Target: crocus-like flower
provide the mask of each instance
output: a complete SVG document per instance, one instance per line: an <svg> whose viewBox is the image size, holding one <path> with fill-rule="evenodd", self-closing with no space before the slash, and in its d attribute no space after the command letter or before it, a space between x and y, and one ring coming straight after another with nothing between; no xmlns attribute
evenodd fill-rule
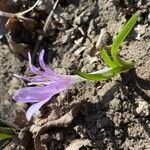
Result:
<svg viewBox="0 0 150 150"><path fill-rule="evenodd" d="M34 104L32 105L31 105L27 111L26 116L27 120L29 121L34 113L40 109L43 105L51 99L51 97L60 92L67 89L72 85L79 82L81 82L87 80L77 75L60 75L56 74L49 68L45 65L43 58L44 54L44 50L43 49L40 53L39 58L39 64L41 68L41 69L38 68L32 65L31 61L31 57L30 53L28 53L29 61L29 65L31 72L35 75L31 77L18 76L17 74L16 77L17 77L24 80L30 82L27 84L31 86L27 87L25 87L16 91L15 95L13 97L14 100L20 102L25 102L23 103L29 102Z"/></svg>

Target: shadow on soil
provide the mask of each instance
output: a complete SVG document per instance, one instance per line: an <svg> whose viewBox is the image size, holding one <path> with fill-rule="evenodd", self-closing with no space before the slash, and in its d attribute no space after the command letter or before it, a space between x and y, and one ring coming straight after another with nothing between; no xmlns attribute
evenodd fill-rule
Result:
<svg viewBox="0 0 150 150"><path fill-rule="evenodd" d="M135 109L136 104L135 102L137 95L141 97L141 98L149 103L150 103L150 96L144 91L150 90L150 82L149 80L145 80L137 76L136 71L135 73L135 69L131 70L128 73L124 74L121 75L122 80L123 82L121 83L129 88L126 90L125 91L122 85L122 90L124 94L126 97L127 98L131 100L131 103ZM147 134L150 136L150 129L146 122L147 118L141 117L139 115L138 120L143 127Z"/></svg>
<svg viewBox="0 0 150 150"><path fill-rule="evenodd" d="M131 105L133 109L133 110L130 112L134 114L136 107L137 109L136 98L140 96L141 98L149 103L150 98L149 97L144 90L150 90L150 81L144 80L137 76L137 75L134 69L126 73L121 74L121 78L122 80L123 81L119 82L110 89L104 94L102 98L99 102L94 104L90 103L85 103L86 106L85 111L87 111L86 115L82 117L81 118L82 122L84 119L85 124L84 124L92 140L96 143L96 147L94 148L99 148L100 150L107 149L108 143L111 143L113 149L116 150L120 149L120 146L125 142L126 138L130 137L128 133L128 124L121 122L119 127L121 131L122 131L121 137L116 137L115 132L115 131L118 127L116 127L115 122L112 121L111 118L107 117L107 112L108 112L110 108L109 103L114 99L116 92L121 91L122 91L125 100L128 100ZM146 122L148 118L144 117L136 116L136 117L143 128L147 134L148 135L150 136L150 130ZM121 107L120 113L124 111ZM105 141L106 139L110 142Z"/></svg>

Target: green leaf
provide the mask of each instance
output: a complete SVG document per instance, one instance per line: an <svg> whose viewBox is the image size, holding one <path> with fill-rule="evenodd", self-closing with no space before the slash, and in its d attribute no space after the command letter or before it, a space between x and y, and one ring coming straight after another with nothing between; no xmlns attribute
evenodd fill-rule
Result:
<svg viewBox="0 0 150 150"><path fill-rule="evenodd" d="M100 81L102 81L110 79L112 77L116 76L116 75L121 73L124 72L128 71L129 70L134 67L133 63L126 61L122 62L125 64L123 66L119 66L114 68L109 68L105 71L104 72L101 70L94 73L88 73L77 71L77 74L82 77L89 80Z"/></svg>
<svg viewBox="0 0 150 150"><path fill-rule="evenodd" d="M90 74L92 73L77 72L78 75L89 80L101 81L110 79L112 77L123 71L123 67L117 67L115 68L111 68L108 70L102 73L97 73L99 72L94 73Z"/></svg>
<svg viewBox="0 0 150 150"><path fill-rule="evenodd" d="M0 133L4 133L13 134L14 132L12 128L4 127L0 127Z"/></svg>
<svg viewBox="0 0 150 150"><path fill-rule="evenodd" d="M0 140L2 140L12 138L12 135L4 133L0 133Z"/></svg>
<svg viewBox="0 0 150 150"><path fill-rule="evenodd" d="M130 32L132 30L138 19L140 14L140 12L138 11L132 16L119 33L114 41L112 45L111 52L112 60L105 49L101 49L100 54L105 63L110 67L110 68L98 71L99 72L91 73L77 72L78 75L89 80L93 80L98 81L107 80L114 76L123 72L125 72L134 67L133 63L126 60L125 61L119 58L118 55L118 50L121 45Z"/></svg>
<svg viewBox="0 0 150 150"><path fill-rule="evenodd" d="M103 76L105 75L99 74L89 74L91 73L79 72L78 70L77 74L82 77L86 79L91 80L100 81L107 80L110 78Z"/></svg>
<svg viewBox="0 0 150 150"><path fill-rule="evenodd" d="M104 60L105 64L111 68L114 68L118 66L113 62L104 48L103 47L100 51L101 58Z"/></svg>
<svg viewBox="0 0 150 150"><path fill-rule="evenodd" d="M7 139L11 138L14 133L12 129L10 128L4 127L0 127L0 140Z"/></svg>
<svg viewBox="0 0 150 150"><path fill-rule="evenodd" d="M111 52L112 57L115 64L120 65L122 65L118 57L118 50L121 45L130 32L133 28L137 21L140 15L140 13L138 10L129 20L121 30L118 34L112 45Z"/></svg>

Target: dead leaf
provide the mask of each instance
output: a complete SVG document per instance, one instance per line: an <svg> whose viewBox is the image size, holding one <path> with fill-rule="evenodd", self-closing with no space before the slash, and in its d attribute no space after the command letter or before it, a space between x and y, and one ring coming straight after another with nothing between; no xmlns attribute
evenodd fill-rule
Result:
<svg viewBox="0 0 150 150"><path fill-rule="evenodd" d="M18 11L18 8L17 3L13 2L15 1L9 0L0 0L0 11L9 12L14 13ZM1 16L0 17L0 38L4 37L2 36L8 33L8 30L5 25L6 25L7 22L9 18L8 18Z"/></svg>
<svg viewBox="0 0 150 150"><path fill-rule="evenodd" d="M0 38L4 37L3 36L3 35L7 35L8 42L10 46L11 50L17 54L21 55L26 58L27 57L27 53L34 43L33 42L33 36L36 37L35 32L33 32L37 26L38 24L35 20L31 19L21 20L16 17L14 17L15 15L15 13L13 17L9 17L9 18L3 16L3 12L4 13L14 13L18 12L18 4L11 0L0 0L0 11L2 11L1 14L2 16L0 16Z"/></svg>
<svg viewBox="0 0 150 150"><path fill-rule="evenodd" d="M0 9L1 11L10 12L17 12L17 7L18 9L17 4L15 1L11 0L0 0Z"/></svg>
<svg viewBox="0 0 150 150"><path fill-rule="evenodd" d="M31 32L24 24L24 22L19 21L17 18L13 17L11 19L10 17L6 25L6 26L9 31L9 34L6 36L10 47L12 51L16 54L18 54L26 58L27 58L27 53L30 51L32 42L33 42L32 39Z"/></svg>
<svg viewBox="0 0 150 150"><path fill-rule="evenodd" d="M36 135L34 141L35 150L42 150L42 148L40 142L40 136L46 131L50 128L57 127L67 127L72 121L78 113L79 111L80 105L81 107L81 102L74 102L70 104L69 107L70 109L66 114L59 118L55 120L52 120L48 121L45 125L44 124Z"/></svg>
<svg viewBox="0 0 150 150"><path fill-rule="evenodd" d="M4 11L6 9L6 5L8 0L0 0L0 10Z"/></svg>
<svg viewBox="0 0 150 150"><path fill-rule="evenodd" d="M90 57L94 57L98 51L97 46L96 48L96 43L95 41L92 45L92 46L89 51L89 53Z"/></svg>
<svg viewBox="0 0 150 150"><path fill-rule="evenodd" d="M27 58L27 54L30 50L29 46L25 44L21 43L19 43L19 44L9 40L9 44L11 49L14 53L14 54L18 55L18 54L24 57L25 58Z"/></svg>

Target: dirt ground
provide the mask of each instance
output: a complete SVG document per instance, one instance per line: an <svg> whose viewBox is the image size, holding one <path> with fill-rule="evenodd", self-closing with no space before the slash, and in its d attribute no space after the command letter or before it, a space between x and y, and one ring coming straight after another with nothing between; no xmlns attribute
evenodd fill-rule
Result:
<svg viewBox="0 0 150 150"><path fill-rule="evenodd" d="M12 121L22 129L18 136L4 149L21 150L34 150L34 141L36 133L53 114L53 110L57 110L56 117L64 115L69 109L70 103L75 102L80 102L80 108L70 124L65 127L57 126L50 127L40 134L38 144L45 150L134 150L150 150L150 61L150 4L149 0L64 0L60 0L53 14L48 35L41 43L39 49L45 48L46 52L46 61L50 67L56 72L62 74L73 74L77 70L88 72L96 71L103 68L104 64L100 57L96 55L99 50L93 48L100 35L102 36L99 47L110 46L114 37L122 26L131 16L135 11L140 10L141 14L138 22L133 31L124 43L120 52L121 57L135 61L135 68L126 73L117 76L106 82L96 82L88 81L77 84L69 89L53 97L52 100L42 107L30 122L25 119L25 115L28 105L17 103L12 100L12 96L17 89L26 85L23 81L16 79L12 74L29 74L27 59L15 53L10 47L5 37L0 40L0 117ZM44 0L43 5L44 11L48 15L52 7L48 1ZM35 46L36 40L32 41L30 51ZM39 5L36 9L41 9Z"/></svg>

